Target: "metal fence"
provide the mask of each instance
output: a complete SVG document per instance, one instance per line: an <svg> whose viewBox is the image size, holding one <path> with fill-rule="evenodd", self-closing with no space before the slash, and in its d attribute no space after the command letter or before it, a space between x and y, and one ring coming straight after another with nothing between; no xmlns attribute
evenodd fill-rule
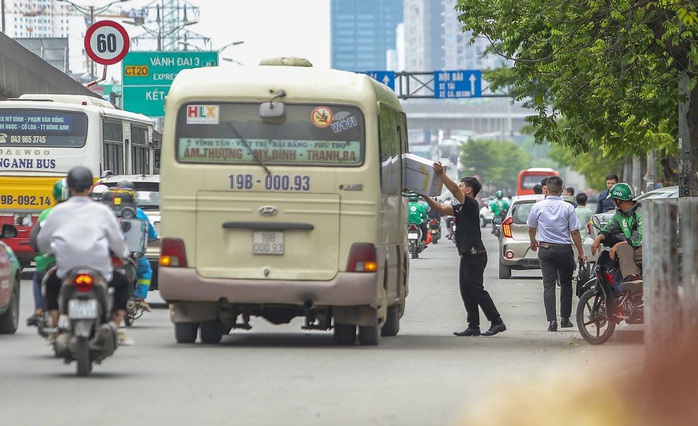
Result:
<svg viewBox="0 0 698 426"><path fill-rule="evenodd" d="M698 198L681 198L643 201L643 265L646 365L662 360L666 353L687 344L697 342L698 335Z"/></svg>

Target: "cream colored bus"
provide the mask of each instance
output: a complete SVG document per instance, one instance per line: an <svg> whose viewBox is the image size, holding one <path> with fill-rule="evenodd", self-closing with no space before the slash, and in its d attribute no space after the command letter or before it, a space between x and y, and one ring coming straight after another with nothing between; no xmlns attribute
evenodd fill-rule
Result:
<svg viewBox="0 0 698 426"><path fill-rule="evenodd" d="M250 316L260 316L274 324L285 324L297 317L305 317L304 329L333 330L335 344L352 345L357 339L361 345L377 345L381 336L397 335L408 289L408 254L406 248L407 203L402 196L402 155L408 148L406 117L394 92L365 75L304 66L307 61L287 58L266 65L182 70L174 80L167 97L161 160L161 248L159 274L161 296L169 303L177 343L195 343L199 330L202 343L217 343L233 329L250 329Z"/></svg>

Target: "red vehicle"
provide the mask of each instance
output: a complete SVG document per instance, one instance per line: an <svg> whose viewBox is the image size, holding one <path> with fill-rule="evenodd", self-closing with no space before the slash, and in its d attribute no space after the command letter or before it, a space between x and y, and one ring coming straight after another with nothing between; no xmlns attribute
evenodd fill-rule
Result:
<svg viewBox="0 0 698 426"><path fill-rule="evenodd" d="M517 190L516 195L521 195L534 194L533 188L536 184L540 184L541 180L546 177L559 176L559 173L555 170L551 168L528 168L530 169L520 170L518 177Z"/></svg>

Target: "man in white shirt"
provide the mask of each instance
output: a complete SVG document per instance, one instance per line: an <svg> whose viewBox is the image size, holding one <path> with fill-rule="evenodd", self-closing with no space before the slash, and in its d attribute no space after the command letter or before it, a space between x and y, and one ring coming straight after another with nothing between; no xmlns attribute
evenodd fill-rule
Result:
<svg viewBox="0 0 698 426"><path fill-rule="evenodd" d="M113 319L117 327L126 313L126 303L128 299L128 283L121 274L114 275L110 251L120 257L127 257L128 251L121 230L114 214L107 206L94 202L88 195L94 181L90 170L82 166L75 166L69 172L66 180L72 195L68 200L56 206L45 220L37 237L37 244L40 251L54 254L56 258L57 274L58 279L48 280L46 287L46 304L54 324L57 324L59 312L58 307L58 297L61 281L70 270L77 267L87 267L97 270L114 289L114 302Z"/></svg>

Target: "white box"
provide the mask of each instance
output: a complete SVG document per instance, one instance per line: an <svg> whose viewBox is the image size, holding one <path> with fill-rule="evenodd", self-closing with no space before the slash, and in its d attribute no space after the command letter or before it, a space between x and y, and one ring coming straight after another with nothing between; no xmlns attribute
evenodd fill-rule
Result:
<svg viewBox="0 0 698 426"><path fill-rule="evenodd" d="M427 159L416 155L407 153L403 155L403 188L407 191L411 191L424 196L439 196L442 192L443 183L440 178L433 169L433 161ZM444 166L444 171L447 169Z"/></svg>
<svg viewBox="0 0 698 426"><path fill-rule="evenodd" d="M145 221L140 219L120 219L120 222L124 236L126 245L130 253L135 253L139 255L144 255L147 245L147 225ZM128 223L128 225L124 225L124 223Z"/></svg>

